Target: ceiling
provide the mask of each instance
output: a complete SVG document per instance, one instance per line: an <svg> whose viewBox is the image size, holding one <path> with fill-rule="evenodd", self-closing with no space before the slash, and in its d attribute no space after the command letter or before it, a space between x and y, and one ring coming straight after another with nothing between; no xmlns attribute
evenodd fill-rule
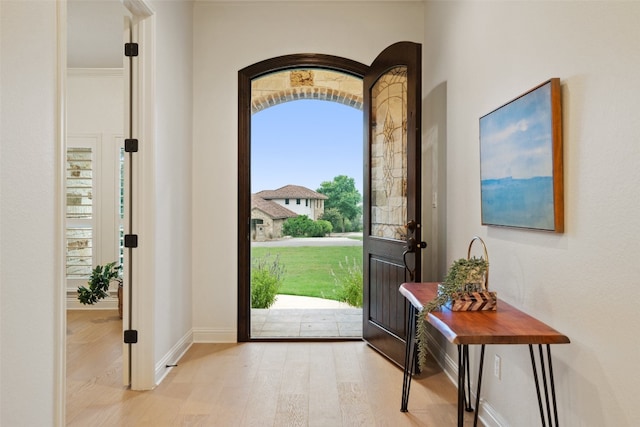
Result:
<svg viewBox="0 0 640 427"><path fill-rule="evenodd" d="M128 12L119 0L68 0L67 7L68 31L67 36L67 67L72 68L123 68L123 43L124 17Z"/></svg>

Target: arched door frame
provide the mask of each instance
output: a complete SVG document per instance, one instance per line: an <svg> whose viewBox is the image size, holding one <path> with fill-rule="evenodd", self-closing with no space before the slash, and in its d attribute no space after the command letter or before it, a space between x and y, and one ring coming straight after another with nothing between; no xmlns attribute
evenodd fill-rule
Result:
<svg viewBox="0 0 640 427"><path fill-rule="evenodd" d="M251 206L251 118L252 113L251 102L251 80L276 72L304 68L311 68L331 70L352 75L362 79L369 66L346 58L321 54L292 54L268 59L249 66L238 72L238 264L237 268L238 280L238 308L237 341L242 342L249 341L251 325L250 282L251 242L250 238Z"/></svg>

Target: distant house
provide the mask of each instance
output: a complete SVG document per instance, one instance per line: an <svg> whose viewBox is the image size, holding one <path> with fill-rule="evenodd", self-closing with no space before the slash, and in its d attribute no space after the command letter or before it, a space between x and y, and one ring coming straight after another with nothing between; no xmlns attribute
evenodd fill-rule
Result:
<svg viewBox="0 0 640 427"><path fill-rule="evenodd" d="M319 219L324 212L324 202L328 197L302 186L288 185L275 190L265 190L252 195L251 223L252 227L252 240L259 241L275 238L282 237L282 226L288 218L306 215L313 220Z"/></svg>
<svg viewBox="0 0 640 427"><path fill-rule="evenodd" d="M272 201L286 208L291 210L299 215L306 215L313 220L318 220L320 216L324 213L324 202L328 197L305 187L293 185L287 185L275 190L266 190L256 193L256 195L266 200Z"/></svg>

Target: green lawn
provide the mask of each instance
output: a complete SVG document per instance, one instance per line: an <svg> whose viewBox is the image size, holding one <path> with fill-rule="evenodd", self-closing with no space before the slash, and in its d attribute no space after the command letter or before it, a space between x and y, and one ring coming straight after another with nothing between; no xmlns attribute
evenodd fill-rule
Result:
<svg viewBox="0 0 640 427"><path fill-rule="evenodd" d="M362 260L362 248L357 246L328 246L324 247L256 247L251 249L252 257L263 257L269 254L273 257L278 254L280 263L285 266L284 280L279 293L283 294L316 297L337 300L335 279L331 274L332 270L339 276L342 272L339 263L344 265L347 258L350 265L356 260L360 265Z"/></svg>

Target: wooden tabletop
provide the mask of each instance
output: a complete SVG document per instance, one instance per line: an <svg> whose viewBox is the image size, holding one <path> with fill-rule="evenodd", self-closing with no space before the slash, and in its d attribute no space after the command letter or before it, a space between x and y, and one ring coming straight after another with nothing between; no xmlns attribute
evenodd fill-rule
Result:
<svg viewBox="0 0 640 427"><path fill-rule="evenodd" d="M448 339L452 344L553 344L570 343L569 338L540 321L501 300L498 300L497 311L458 311L454 312L445 307L439 310L428 314L426 320ZM400 286L400 292L416 309L421 310L424 304L435 298L438 283L405 283Z"/></svg>

